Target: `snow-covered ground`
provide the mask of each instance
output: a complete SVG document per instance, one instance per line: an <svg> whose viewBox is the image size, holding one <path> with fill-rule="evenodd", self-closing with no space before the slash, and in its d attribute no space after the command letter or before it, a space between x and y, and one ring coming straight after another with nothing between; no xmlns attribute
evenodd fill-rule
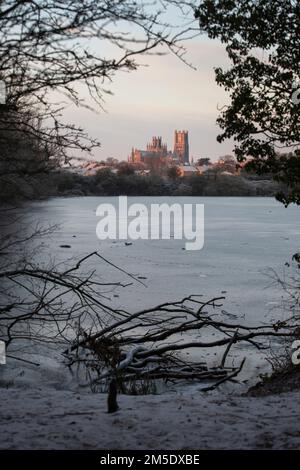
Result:
<svg viewBox="0 0 300 470"><path fill-rule="evenodd" d="M86 388L76 386L63 366L59 364L59 357L51 352L38 371L32 366L8 362L6 366L0 366L0 448L8 449L224 449L273 448L277 449L300 448L300 395L296 392L266 397L253 398L242 395L267 364L263 357L246 347L239 353L247 358L240 385L226 384L214 392L202 393L199 385L171 388L161 395L133 396L119 396L120 411L112 415L106 414L106 395L92 393ZM97 220L95 211L99 202L109 202L104 198L86 198L61 198L32 204L26 208L28 219L45 224L60 223L62 228L44 242L44 248L38 256L44 261L55 252L55 260L81 256L96 249L112 262L133 274L143 277L147 287L135 284L111 296L111 303L117 307L125 307L133 311L165 301L177 300L189 294L203 294L206 299L222 294L227 297L224 308L242 321L249 323L263 323L281 318L282 313L272 307L280 306L281 294L276 285L266 289L270 281L264 274L267 267L280 270L299 248L300 221L296 207L285 209L271 198L188 198L188 202L205 203L205 244L203 250L196 252L183 251L184 241L153 241L138 240L128 247L121 241L98 241L95 232ZM107 265L90 265L99 269L106 281L120 281L120 273ZM175 202L173 198L135 198L135 202ZM59 247L67 244L72 246L67 250ZM248 377L250 381L242 383Z"/></svg>
<svg viewBox="0 0 300 470"><path fill-rule="evenodd" d="M0 449L177 449L259 449L263 448L284 449L300 449L300 426L299 422L300 404L300 394L296 392L268 397L253 398L240 396L240 393L226 390L204 393L186 390L159 395L137 396L119 396L120 410L114 414L106 414L106 395L43 388L36 384L36 388L28 389L0 389L1 410L0 431Z"/></svg>

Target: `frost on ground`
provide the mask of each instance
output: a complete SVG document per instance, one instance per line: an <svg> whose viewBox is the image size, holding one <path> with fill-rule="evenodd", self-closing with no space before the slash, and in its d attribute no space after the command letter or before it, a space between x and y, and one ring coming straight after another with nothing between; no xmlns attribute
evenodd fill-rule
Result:
<svg viewBox="0 0 300 470"><path fill-rule="evenodd" d="M0 392L0 449L170 449L174 450L197 449L300 449L300 395L298 391L263 397L255 397L243 396L243 386L226 384L221 388L212 392L204 393L199 390L199 386L192 386L174 389L159 395L133 396L120 395L118 399L121 410L113 414L106 414L106 394L93 394L86 389L65 388L65 383L36 381L34 386L22 381L13 384L3 380Z"/></svg>
<svg viewBox="0 0 300 470"><path fill-rule="evenodd" d="M173 450L202 449L300 449L300 395L298 391L258 397L242 396L250 385L224 384L217 391L204 393L199 390L200 385L173 388L160 395L134 396L120 395L118 399L120 410L113 414L106 414L106 395L93 393L72 383L66 367L56 370L61 357L55 358L52 350L45 372L21 365L10 370L10 364L0 367L0 449L169 449ZM253 324L261 322L265 325L282 319L273 308L281 303L281 292L275 287L264 289L271 282L262 275L266 267L279 268L287 259L287 255L298 251L300 227L292 207L285 209L272 199L258 198L206 198L206 243L204 249L196 253L184 251L180 240L147 242L141 239L126 247L123 242L99 241L95 235L95 210L102 198L61 198L35 204L33 212L40 222L62 223L63 230L52 235L49 252L63 259L66 255L61 245L70 245L69 255L79 257L89 251L98 250L113 263L142 278L151 289L138 285L129 286L122 293L122 297L115 293L111 300L114 307L132 310L153 306L153 298L158 303L181 298L188 293L204 293L208 297L226 293L226 310L238 318ZM239 352L234 351L237 363L246 355L246 365L238 379L242 381L265 371L266 360L244 344ZM105 279L116 281L116 270L106 270ZM36 362L41 362L41 357L35 357ZM100 268L97 263L90 268ZM220 357L214 357L218 364ZM201 202L198 197L193 202Z"/></svg>
<svg viewBox="0 0 300 470"><path fill-rule="evenodd" d="M227 393L170 393L162 395L134 396L123 396L119 398L120 410L114 414L107 414L105 395L53 390L23 390L1 389L0 394L1 400L0 449L184 449L300 449L300 427L299 423L300 401L300 394L295 392L270 397L250 398Z"/></svg>

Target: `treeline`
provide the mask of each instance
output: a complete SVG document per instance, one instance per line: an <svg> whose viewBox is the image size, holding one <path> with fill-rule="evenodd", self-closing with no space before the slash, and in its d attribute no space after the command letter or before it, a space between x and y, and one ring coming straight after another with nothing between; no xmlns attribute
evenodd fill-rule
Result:
<svg viewBox="0 0 300 470"><path fill-rule="evenodd" d="M201 175L194 175L173 179L155 174L146 175L115 173L109 169L100 170L94 176L84 176L72 171L60 169L53 171L41 171L31 175L25 174L11 174L9 179L6 178L6 185L3 180L0 191L0 202L9 202L17 200L30 200L58 196L117 196L121 195L136 196L258 196L273 196L282 190L281 186L267 177L258 177L244 173L240 175L231 175L214 172L208 172Z"/></svg>
<svg viewBox="0 0 300 470"><path fill-rule="evenodd" d="M245 174L237 176L229 175L216 172L210 172L200 175L194 175L172 179L161 176L157 174L146 175L115 173L108 169L99 170L95 176L84 176L74 173L66 171L62 171L56 174L56 179L53 183L56 189L58 195L65 195L84 196L88 195L105 196L117 196L121 195L136 196L273 196L281 189L278 184L267 178L260 178Z"/></svg>

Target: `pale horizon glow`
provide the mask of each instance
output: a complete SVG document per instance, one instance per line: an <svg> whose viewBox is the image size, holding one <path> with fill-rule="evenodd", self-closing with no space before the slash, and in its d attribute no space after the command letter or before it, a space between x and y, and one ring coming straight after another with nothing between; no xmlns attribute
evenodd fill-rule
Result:
<svg viewBox="0 0 300 470"><path fill-rule="evenodd" d="M215 83L214 67L222 66L228 68L229 63L224 47L219 42L200 37L186 43L187 53L186 57L198 70L189 67L172 54L140 57L138 62L144 64L138 70L128 73L118 73L110 87L113 95L107 95L105 101L105 112L93 113L87 109L70 106L64 113L65 119L86 129L91 136L98 138L101 142L101 148L94 151L92 159L101 160L110 157L126 160L132 147L144 149L153 136L161 136L171 151L173 147L174 129L189 130L190 158L209 157L213 160L222 155L232 153L233 143L229 141L220 144L215 140L220 130L216 123L220 108L228 103L228 95Z"/></svg>

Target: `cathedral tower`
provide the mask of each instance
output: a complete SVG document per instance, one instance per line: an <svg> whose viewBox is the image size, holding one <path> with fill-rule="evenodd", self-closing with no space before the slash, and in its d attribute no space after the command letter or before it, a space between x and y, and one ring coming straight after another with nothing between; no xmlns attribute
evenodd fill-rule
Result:
<svg viewBox="0 0 300 470"><path fill-rule="evenodd" d="M188 131L179 131L175 130L174 143L174 153L175 155L182 164L189 164L189 150L188 135Z"/></svg>

